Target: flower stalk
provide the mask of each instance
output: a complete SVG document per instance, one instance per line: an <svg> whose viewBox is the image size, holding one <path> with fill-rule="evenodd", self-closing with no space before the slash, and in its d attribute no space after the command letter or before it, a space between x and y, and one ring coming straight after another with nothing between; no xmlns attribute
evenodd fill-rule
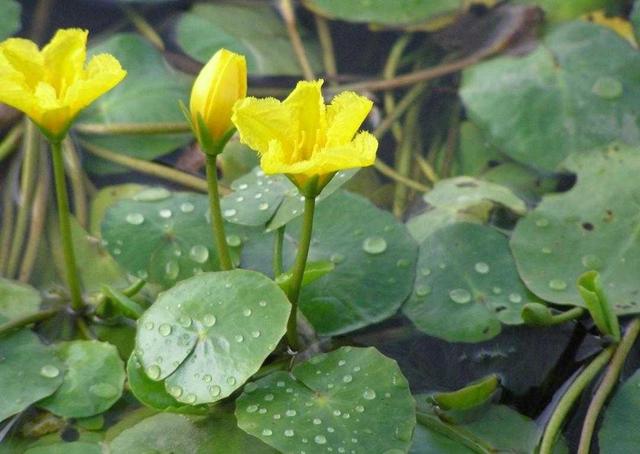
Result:
<svg viewBox="0 0 640 454"><path fill-rule="evenodd" d="M218 187L217 167L216 165L217 155L205 153L206 159L206 170L209 198L209 204L210 210L212 231L217 247L220 266L222 270L231 270L233 266L226 241L223 217L222 217Z"/></svg>
<svg viewBox="0 0 640 454"><path fill-rule="evenodd" d="M79 279L78 279L76 263L71 232L70 219L70 212L68 202L68 194L65 177L64 166L61 141L51 141L50 143L52 154L52 158L54 174L54 180L58 210L58 219L64 259L65 273L70 294L72 308L77 312L81 310L84 306Z"/></svg>

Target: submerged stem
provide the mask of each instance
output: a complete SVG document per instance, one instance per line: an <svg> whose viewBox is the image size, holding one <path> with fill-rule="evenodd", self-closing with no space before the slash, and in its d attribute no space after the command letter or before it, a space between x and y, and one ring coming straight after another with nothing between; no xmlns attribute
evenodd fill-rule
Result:
<svg viewBox="0 0 640 454"><path fill-rule="evenodd" d="M46 319L50 318L55 315L63 309L61 308L54 308L41 311L11 320L5 323L0 325L0 337L12 331Z"/></svg>
<svg viewBox="0 0 640 454"><path fill-rule="evenodd" d="M292 272L292 277L288 293L288 297L292 307L287 329L287 337L290 347L295 350L298 350L297 319L298 299L306 265L312 234L314 213L315 211L315 197L305 197L305 204L301 234L297 253Z"/></svg>
<svg viewBox="0 0 640 454"><path fill-rule="evenodd" d="M59 141L53 142L52 140L51 145L54 174L54 181L55 185L58 210L58 216L60 235L64 258L65 272L70 293L72 308L76 311L81 310L84 305L82 299L80 284L78 277L70 223L70 214L68 202L68 193L66 184L61 142Z"/></svg>
<svg viewBox="0 0 640 454"><path fill-rule="evenodd" d="M274 241L273 260L272 264L274 279L281 275L283 271L283 247L284 235L286 226L283 225L276 230L276 236Z"/></svg>
<svg viewBox="0 0 640 454"><path fill-rule="evenodd" d="M611 346L604 350L580 373L566 391L556 406L544 431L540 447L539 454L552 454L556 441L566 417L581 394L584 390L611 358L615 347Z"/></svg>
<svg viewBox="0 0 640 454"><path fill-rule="evenodd" d="M583 425L577 454L588 454L590 451L591 442L596 423L603 407L610 393L616 385L623 366L630 351L640 332L640 319L636 318L628 325L627 330L617 347L602 381L590 403Z"/></svg>
<svg viewBox="0 0 640 454"><path fill-rule="evenodd" d="M220 205L216 160L217 155L205 153L206 159L206 168L209 198L212 232L216 243L221 270L231 270L233 267L226 241L224 226Z"/></svg>

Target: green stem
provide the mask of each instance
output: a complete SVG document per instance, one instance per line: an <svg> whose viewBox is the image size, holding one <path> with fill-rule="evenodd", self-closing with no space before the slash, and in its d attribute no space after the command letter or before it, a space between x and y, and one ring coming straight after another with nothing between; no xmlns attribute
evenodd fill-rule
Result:
<svg viewBox="0 0 640 454"><path fill-rule="evenodd" d="M14 151L24 131L23 125L20 121L11 129L9 131L0 142L0 162L1 162L10 155L12 151Z"/></svg>
<svg viewBox="0 0 640 454"><path fill-rule="evenodd" d="M420 192L427 192L431 189L429 187L421 183L415 181L400 174L395 170L380 159L376 159L374 166L379 172L393 180L406 186L416 190Z"/></svg>
<svg viewBox="0 0 640 454"><path fill-rule="evenodd" d="M60 312L62 308L55 308L41 311L8 321L0 326L0 337L12 331L46 319L50 318Z"/></svg>
<svg viewBox="0 0 640 454"><path fill-rule="evenodd" d="M599 354L575 379L561 398L554 410L544 431L540 447L539 454L551 454L566 417L581 394L584 390L611 358L615 347L610 346Z"/></svg>
<svg viewBox="0 0 640 454"><path fill-rule="evenodd" d="M150 23L146 19L146 18L131 7L122 5L122 8L128 18L141 35L145 37L152 45L162 52L166 49L163 40Z"/></svg>
<svg viewBox="0 0 640 454"><path fill-rule="evenodd" d="M292 307L287 329L287 337L290 347L295 350L298 350L297 319L298 299L306 265L312 234L314 213L315 211L315 197L305 197L305 204L301 234L297 253L292 272L292 277L288 293L288 297Z"/></svg>
<svg viewBox="0 0 640 454"><path fill-rule="evenodd" d="M640 332L640 319L636 318L628 325L627 330L621 341L616 349L606 372L596 392L591 401L584 420L577 454L589 454L593 434L599 415L607 400L611 392L616 385L622 369L629 353Z"/></svg>
<svg viewBox="0 0 640 454"><path fill-rule="evenodd" d="M25 135L24 150L24 157L22 163L20 187L20 201L17 213L11 246L7 271L9 277L13 278L17 273L25 239L28 228L29 216L35 187L38 181L37 176L38 159L40 151L39 146L39 134L34 124L25 118L27 126Z"/></svg>
<svg viewBox="0 0 640 454"><path fill-rule="evenodd" d="M80 225L85 229L88 219L87 196L85 187L82 167L75 147L69 138L63 142L63 146L66 168L66 173L70 181L72 190L74 214Z"/></svg>
<svg viewBox="0 0 640 454"><path fill-rule="evenodd" d="M90 153L101 158L115 163L145 174L164 179L201 192L207 192L207 182L201 178L182 172L151 162L145 161L111 151L84 141L80 141L83 148Z"/></svg>
<svg viewBox="0 0 640 454"><path fill-rule="evenodd" d="M403 53L411 40L412 36L411 34L403 34L396 40L391 49L383 70L383 75L384 79L391 79L395 76ZM384 108L387 115L395 109L395 100L394 95L390 92L385 92L383 97L384 103ZM399 122L392 122L391 129L397 143L402 140L402 128Z"/></svg>
<svg viewBox="0 0 640 454"><path fill-rule="evenodd" d="M231 270L233 267L226 241L223 219L220 206L220 201L218 189L218 182L216 160L217 155L205 153L206 159L206 169L210 207L211 223L214 238L216 243L221 270Z"/></svg>
<svg viewBox="0 0 640 454"><path fill-rule="evenodd" d="M273 260L272 265L274 278L276 278L283 273L283 245L285 230L286 226L282 226L277 229L276 234L274 241Z"/></svg>
<svg viewBox="0 0 640 454"><path fill-rule="evenodd" d="M47 215L47 206L50 184L50 176L48 168L48 161L45 156L41 156L39 170L40 175L37 189L33 199L32 209L28 239L23 256L18 279L23 282L28 282L35 264Z"/></svg>
<svg viewBox="0 0 640 454"><path fill-rule="evenodd" d="M579 307L575 307L567 311L562 312L552 317L550 325L555 325L567 322L581 317L585 312L584 308Z"/></svg>
<svg viewBox="0 0 640 454"><path fill-rule="evenodd" d="M407 114L404 126L404 132L396 157L395 168L398 173L408 178L411 170L412 155L416 148L414 137L420 111L420 105L416 103ZM393 202L393 212L396 217L401 218L405 211L409 192L407 186L398 183L395 188Z"/></svg>
<svg viewBox="0 0 640 454"><path fill-rule="evenodd" d="M427 83L423 83L414 86L409 90L406 93L395 106L379 124L373 131L373 135L380 139L385 134L406 111L423 93L427 87Z"/></svg>
<svg viewBox="0 0 640 454"><path fill-rule="evenodd" d="M68 196L65 176L61 142L51 142L52 158L58 210L58 216L60 235L64 258L65 272L70 293L72 308L76 311L80 311L84 305L82 299L80 284L78 277L70 225L70 214L68 202Z"/></svg>
<svg viewBox="0 0 640 454"><path fill-rule="evenodd" d="M328 21L320 15L314 14L317 32L322 51L323 64L326 76L329 78L329 86L335 86L338 71L336 61L332 36Z"/></svg>
<svg viewBox="0 0 640 454"><path fill-rule="evenodd" d="M282 16L290 39L291 44L298 61L300 67L306 80L311 80L315 79L313 71L305 50L303 41L297 29L295 12L291 0L280 0L278 4Z"/></svg>
<svg viewBox="0 0 640 454"><path fill-rule="evenodd" d="M7 276L6 272L8 263L8 258L13 234L14 218L15 213L12 197L12 188L17 184L19 171L19 161L15 159L11 161L7 176L3 186L2 203L2 216L0 232L0 274Z"/></svg>
<svg viewBox="0 0 640 454"><path fill-rule="evenodd" d="M176 122L174 123L113 123L109 124L93 123L79 123L74 126L74 130L80 133L96 135L146 135L167 134L186 133L191 132L190 125L186 122Z"/></svg>

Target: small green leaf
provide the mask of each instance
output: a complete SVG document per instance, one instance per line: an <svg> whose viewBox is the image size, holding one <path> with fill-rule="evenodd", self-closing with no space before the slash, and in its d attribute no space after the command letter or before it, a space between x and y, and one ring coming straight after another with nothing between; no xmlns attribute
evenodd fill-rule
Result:
<svg viewBox="0 0 640 454"><path fill-rule="evenodd" d="M553 315L548 307L544 304L532 302L524 305L521 312L521 317L526 324L534 326L547 326L552 324L553 320Z"/></svg>
<svg viewBox="0 0 640 454"><path fill-rule="evenodd" d="M344 347L330 353L320 355L296 366L289 372L276 372L246 386L243 395L237 400L236 415L240 428L285 454L296 454L302 451L313 454L336 452L341 448L347 452L366 453L400 453L408 450L415 422L415 403L410 393L408 384L396 363L372 348L358 348Z"/></svg>
<svg viewBox="0 0 640 454"><path fill-rule="evenodd" d="M227 3L218 3L214 4L196 3L190 11L181 15L176 26L176 40L188 55L203 63L207 62L218 49L225 48L246 56L249 74L257 75L286 75L297 76L302 73L283 22L274 9L268 4L259 4L247 5ZM302 31L306 51L314 70L319 70L321 58L317 42L309 37ZM247 24L259 24L259 26L251 26Z"/></svg>
<svg viewBox="0 0 640 454"><path fill-rule="evenodd" d="M615 341L619 341L621 334L618 319L611 305L604 292L599 273L596 271L587 271L579 277L577 283L578 289L596 325L602 334L611 336Z"/></svg>
<svg viewBox="0 0 640 454"><path fill-rule="evenodd" d="M42 344L34 333L28 330L23 330L0 337L0 381L2 388L0 395L0 421L23 410L35 402L48 396L55 392L63 382L64 370L64 365L56 356L53 348Z"/></svg>
<svg viewBox="0 0 640 454"><path fill-rule="evenodd" d="M467 410L478 406L488 401L499 386L499 380L497 375L491 375L476 382L456 391L435 393L432 397L440 407L445 410Z"/></svg>
<svg viewBox="0 0 640 454"><path fill-rule="evenodd" d="M109 299L123 315L136 321L141 316L144 311L144 308L120 291L109 286L105 285L103 288L105 295L107 295Z"/></svg>
<svg viewBox="0 0 640 454"><path fill-rule="evenodd" d="M125 376L124 365L118 354L117 348L105 342L76 340L59 344L57 350L59 355L65 363L66 371L62 385L53 395L39 402L39 406L48 410L57 415L65 417L86 417L101 413L109 409L122 395Z"/></svg>
<svg viewBox="0 0 640 454"><path fill-rule="evenodd" d="M312 262L308 262L303 273L302 286L303 287L313 282L331 272L335 269L335 264L330 261L316 261ZM285 293L288 293L291 280L293 276L291 272L287 272L282 274L276 278L276 283L282 288Z"/></svg>
<svg viewBox="0 0 640 454"><path fill-rule="evenodd" d="M136 354L148 377L156 381L163 380L167 390L176 400L190 405L215 402L228 396L256 372L284 335L291 306L282 290L271 280L253 271L237 269L232 271L212 273L204 273L182 282L162 294L149 310L139 319L136 340Z"/></svg>
<svg viewBox="0 0 640 454"><path fill-rule="evenodd" d="M27 316L37 312L40 306L41 300L39 292L30 285L0 277L0 324L4 322Z"/></svg>

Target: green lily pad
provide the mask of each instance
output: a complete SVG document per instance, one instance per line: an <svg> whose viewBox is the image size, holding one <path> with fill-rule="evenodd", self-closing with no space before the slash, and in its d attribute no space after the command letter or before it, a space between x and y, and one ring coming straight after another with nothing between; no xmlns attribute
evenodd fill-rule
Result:
<svg viewBox="0 0 640 454"><path fill-rule="evenodd" d="M465 121L460 124L459 143L457 151L453 157L451 164L452 175L478 175L496 163L504 161L504 155L500 154L497 149L490 144L480 129L473 123L469 121Z"/></svg>
<svg viewBox="0 0 640 454"><path fill-rule="evenodd" d="M428 206L427 210L411 218L407 223L407 227L416 241L421 242L440 228L462 221L481 223L488 221L492 210L498 207L503 207L518 215L523 215L527 209L525 202L507 187L494 183L467 176L462 176L439 181L432 190L422 197Z"/></svg>
<svg viewBox="0 0 640 454"><path fill-rule="evenodd" d="M182 282L160 295L157 301L138 321L138 330L136 340L136 354L148 377L155 381L164 380L167 391L178 401L189 404L211 403L227 397L257 371L285 333L290 309L290 304L281 289L272 281L263 275L252 271L238 269L233 271L204 273Z"/></svg>
<svg viewBox="0 0 640 454"><path fill-rule="evenodd" d="M59 344L57 350L59 355L65 363L66 371L62 385L53 395L39 402L39 406L57 415L65 417L85 417L95 415L106 411L121 397L125 378L124 365L115 346L103 342L77 340Z"/></svg>
<svg viewBox="0 0 640 454"><path fill-rule="evenodd" d="M507 237L491 227L468 223L457 223L438 230L420 245L414 291L402 310L422 332L453 342L477 342L489 339L500 333L503 324L514 325L523 324L520 312L525 303L535 300L520 280L513 258L510 252Z"/></svg>
<svg viewBox="0 0 640 454"><path fill-rule="evenodd" d="M305 5L314 12L330 18L353 22L373 22L378 24L397 25L416 23L454 12L462 7L464 2L460 0L395 0L391 3L387 0L352 0L348 1L338 0L303 0Z"/></svg>
<svg viewBox="0 0 640 454"><path fill-rule="evenodd" d="M34 288L27 284L3 278L0 277L0 323L11 320L24 317L32 314L38 311L41 301L40 293Z"/></svg>
<svg viewBox="0 0 640 454"><path fill-rule="evenodd" d="M403 224L399 223L390 213L377 208L363 197L342 191L329 198L316 209L309 258L309 262L330 261L336 266L331 272L304 287L301 292L300 309L321 335L334 335L349 332L382 320L394 314L411 291L417 251L416 245ZM271 255L273 236L255 237L244 245L242 260L244 266L267 273L271 271ZM298 219L287 226L283 251L285 270L293 264L302 221Z"/></svg>
<svg viewBox="0 0 640 454"><path fill-rule="evenodd" d="M188 405L179 402L167 392L163 383L152 380L148 378L135 354L131 354L127 364L127 377L130 390L139 401L148 407L163 411L182 413L202 413L206 412L206 407L200 407Z"/></svg>
<svg viewBox="0 0 640 454"><path fill-rule="evenodd" d="M18 31L21 25L21 6L16 0L0 0L0 10L3 13L0 17L0 40L3 40L9 37Z"/></svg>
<svg viewBox="0 0 640 454"><path fill-rule="evenodd" d="M150 188L139 193L131 199L123 199L111 206L107 211L102 224L102 237L107 243L107 249L121 266L139 277L168 288L178 281L202 272L220 269L216 250L213 245L211 227L209 223L209 206L207 196L193 193L170 192L162 188ZM243 239L238 235L241 228L226 224L227 240L231 247L231 252L237 255Z"/></svg>
<svg viewBox="0 0 640 454"><path fill-rule="evenodd" d="M601 428L598 434L600 452L604 454L625 454L640 451L640 434L637 430L637 416L640 412L640 371L636 371L617 391L606 410Z"/></svg>
<svg viewBox="0 0 640 454"><path fill-rule="evenodd" d="M103 451L100 444L80 441L73 442L67 442L52 444L30 448L23 452L25 454L101 454Z"/></svg>
<svg viewBox="0 0 640 454"><path fill-rule="evenodd" d="M0 337L0 383L2 383L2 392L0 392L0 421L23 410L35 402L52 394L59 388L63 381L63 375L64 365L55 355L53 348L43 345L35 334L27 329Z"/></svg>
<svg viewBox="0 0 640 454"><path fill-rule="evenodd" d="M128 74L126 78L116 87L98 99L79 117L77 124L88 123L107 124L116 123L161 123L184 122L184 117L179 107L178 101L187 102L189 94L191 82L187 76L177 72L168 65L159 51L141 37L133 34L117 34L91 49L91 54L109 53L117 57ZM94 145L99 146L140 159L150 160L168 153L188 143L192 138L190 134L118 135L101 135L83 134L81 138ZM123 168L88 154L85 166L92 173L103 174L123 172Z"/></svg>
<svg viewBox="0 0 640 454"><path fill-rule="evenodd" d="M273 231L302 215L304 210L304 198L293 184L283 175L265 175L260 168L256 167L253 171L236 180L232 184L233 193L222 198L221 203L223 215L228 222L248 226L263 226L268 223L267 230ZM338 172L317 198L315 202L320 203L351 179L358 170L348 170Z"/></svg>
<svg viewBox="0 0 640 454"><path fill-rule="evenodd" d="M522 3L536 5L544 9L546 19L556 22L573 19L591 11L604 8L617 2L614 0L573 0L568 2L561 0L517 0L513 3Z"/></svg>
<svg viewBox="0 0 640 454"><path fill-rule="evenodd" d="M209 433L213 428L210 420L202 418L195 418L182 415L167 413L162 413L150 417L123 431L110 442L109 446L111 454L125 454L153 452L159 454L197 453L200 446L210 437Z"/></svg>
<svg viewBox="0 0 640 454"><path fill-rule="evenodd" d="M119 200L131 198L136 194L142 191L146 187L141 185L132 183L118 185L108 186L101 189L96 193L91 202L90 217L90 226L89 231L94 237L99 237L102 221L108 208Z"/></svg>
<svg viewBox="0 0 640 454"><path fill-rule="evenodd" d="M407 382L396 363L372 348L358 348L344 347L330 353L319 355L304 363L298 364L289 372L275 372L247 386L244 393L237 401L236 416L240 428L285 454L304 452L310 454L332 452L371 453L405 453L409 447L415 422L415 404Z"/></svg>
<svg viewBox="0 0 640 454"><path fill-rule="evenodd" d="M637 176L640 169L640 154L637 148L619 147L615 146L607 150L572 156L566 163L567 168L577 174L577 184L568 192L545 196L537 208L519 222L512 236L511 245L521 277L530 290L544 300L563 305L585 306L576 284L577 278L586 271L599 271L603 289L618 315L638 312L640 308L640 283L636 272L640 267L640 244L636 241L640 225L640 215L638 209L640 194L637 190Z"/></svg>
<svg viewBox="0 0 640 454"><path fill-rule="evenodd" d="M269 3L263 4L243 5L230 3L214 4L199 3L194 5L190 11L182 15L178 21L176 31L176 40L188 55L203 63L209 60L214 53L222 47L246 56L248 72L255 75L284 75L297 76L301 74L301 70L292 47L284 24L274 8ZM309 37L302 31L305 49L314 70L319 71L321 59L318 43ZM248 26L248 24L259 24L259 26Z"/></svg>
<svg viewBox="0 0 640 454"><path fill-rule="evenodd" d="M502 57L475 66L465 71L461 95L470 118L486 131L490 140L502 151L521 163L551 171L571 152L588 150L619 140L633 144L640 143L640 120L637 114L637 106L640 101L640 86L637 75L640 71L640 55L631 45L610 29L583 21L577 21L560 26L548 34L536 50L524 57Z"/></svg>

